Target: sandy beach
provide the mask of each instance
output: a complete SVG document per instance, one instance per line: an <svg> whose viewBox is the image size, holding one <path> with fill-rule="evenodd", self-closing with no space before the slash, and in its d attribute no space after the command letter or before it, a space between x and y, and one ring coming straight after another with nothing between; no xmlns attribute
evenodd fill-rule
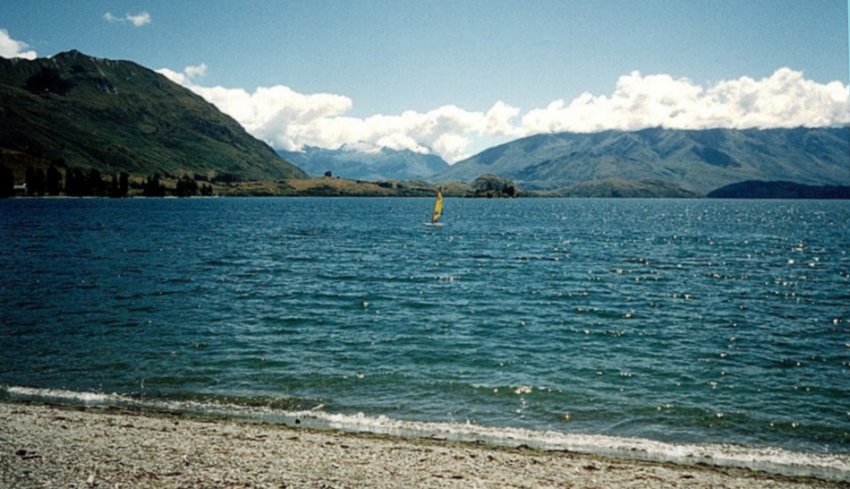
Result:
<svg viewBox="0 0 850 489"><path fill-rule="evenodd" d="M570 488L839 488L849 484L765 474L748 470L629 461L559 452L542 452L529 449L507 449L427 439L413 440L309 430L282 426L221 420L191 419L176 415L144 414L113 410L86 410L52 406L0 403L0 486L11 488L58 487L135 487L170 488L184 487L353 488L429 487Z"/></svg>

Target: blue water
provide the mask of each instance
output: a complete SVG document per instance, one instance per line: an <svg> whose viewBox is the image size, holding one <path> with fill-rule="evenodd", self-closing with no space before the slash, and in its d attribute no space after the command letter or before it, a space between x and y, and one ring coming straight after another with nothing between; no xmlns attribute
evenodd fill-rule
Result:
<svg viewBox="0 0 850 489"><path fill-rule="evenodd" d="M16 199L0 201L0 394L102 393L140 402L181 402L222 406L260 406L283 413L307 411L391 420L604 435L675 443L728 444L845 456L850 449L850 201L589 200L573 199L478 200L446 199L444 228L425 227L432 203L429 199L332 198L176 199Z"/></svg>

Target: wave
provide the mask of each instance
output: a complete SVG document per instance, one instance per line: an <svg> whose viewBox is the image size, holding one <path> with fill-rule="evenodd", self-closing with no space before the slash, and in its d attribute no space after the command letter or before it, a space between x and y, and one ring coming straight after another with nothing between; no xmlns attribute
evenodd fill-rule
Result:
<svg viewBox="0 0 850 489"><path fill-rule="evenodd" d="M115 393L82 392L57 389L45 389L17 386L0 386L0 400L42 402L91 407L117 407L141 411L174 412L198 416L242 419L309 428L337 430L353 433L367 433L403 438L427 438L466 442L474 442L503 447L525 447L549 451L563 451L638 460L674 463L684 465L706 465L741 468L790 476L813 477L833 481L850 482L850 455L800 452L777 448L758 448L727 444L672 443L640 438L485 426L470 423L426 422L395 419L383 415L371 416L363 413L349 414L325 412L321 404L309 410L288 410L280 408L281 403L271 399L265 403L253 398L248 402L221 402L214 400L143 399Z"/></svg>

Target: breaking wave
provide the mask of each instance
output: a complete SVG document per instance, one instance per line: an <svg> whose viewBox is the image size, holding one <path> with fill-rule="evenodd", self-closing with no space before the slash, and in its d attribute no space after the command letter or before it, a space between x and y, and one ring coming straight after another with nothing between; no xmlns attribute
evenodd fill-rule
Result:
<svg viewBox="0 0 850 489"><path fill-rule="evenodd" d="M321 404L309 410L289 410L280 408L287 402L223 402L212 400L141 399L115 393L81 392L57 389L43 389L18 386L0 387L0 400L19 402L37 402L102 408L111 407L154 413L170 412L196 416L256 421L315 429L336 430L353 433L367 433L402 438L425 438L465 442L474 442L503 447L526 447L548 451L564 451L645 461L654 461L690 465L705 465L742 468L790 476L804 476L836 481L850 481L850 456L843 454L827 454L798 452L777 448L758 448L727 444L672 443L639 438L485 426L469 423L425 422L394 419L386 416L371 416L363 413L349 414L325 412Z"/></svg>

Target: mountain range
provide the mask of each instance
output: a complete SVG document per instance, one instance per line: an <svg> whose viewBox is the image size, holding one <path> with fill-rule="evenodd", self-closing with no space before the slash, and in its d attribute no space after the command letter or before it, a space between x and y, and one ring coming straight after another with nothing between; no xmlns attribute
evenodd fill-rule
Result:
<svg viewBox="0 0 850 489"><path fill-rule="evenodd" d="M398 180L403 181L428 179L448 169L448 163L437 155L417 153L409 150L395 150L388 148L379 149L360 147L356 145L345 145L337 149L326 149L308 146L299 151L287 151L279 150L278 154L313 176L320 176L329 171L335 176L357 180L377 181L386 180Z"/></svg>
<svg viewBox="0 0 850 489"><path fill-rule="evenodd" d="M847 185L850 181L850 128L801 128L790 129L745 129L678 130L655 128L631 132L609 131L587 134L566 133L534 135L494 147L453 165L448 170L433 177L432 181L451 180L468 181L481 174L490 173L513 179L523 189L555 189L568 187L584 182L614 179L629 181L651 180L671 183L701 194L732 183L748 180L783 180L815 185Z"/></svg>
<svg viewBox="0 0 850 489"><path fill-rule="evenodd" d="M247 133L241 125L193 92L136 63L96 58L72 50L51 57L32 60L0 58L0 165L11 169L19 182L28 168L44 170L51 166L97 170L107 175L125 172L138 177L159 172L173 176L192 175L228 182L249 181L283 181L327 174L354 180L386 181L471 182L482 175L497 175L514 181L521 191L540 190L542 195L680 196L703 195L717 188L744 181L776 181L815 185L850 185L850 127L823 128L678 130L657 128L628 132L614 130L587 134L566 133L533 135L494 147L450 166L441 157L413 152L348 145L332 150L306 146L302 151L276 151Z"/></svg>
<svg viewBox="0 0 850 489"><path fill-rule="evenodd" d="M33 60L0 58L0 162L20 175L27 167L45 168L52 164L70 168L95 169L108 175L123 170L133 175L148 175L159 172L175 175L201 174L207 177L225 175L243 179L280 179L304 177L304 172L279 157L270 146L250 136L241 125L196 94L153 71L132 62L94 58L74 50Z"/></svg>

